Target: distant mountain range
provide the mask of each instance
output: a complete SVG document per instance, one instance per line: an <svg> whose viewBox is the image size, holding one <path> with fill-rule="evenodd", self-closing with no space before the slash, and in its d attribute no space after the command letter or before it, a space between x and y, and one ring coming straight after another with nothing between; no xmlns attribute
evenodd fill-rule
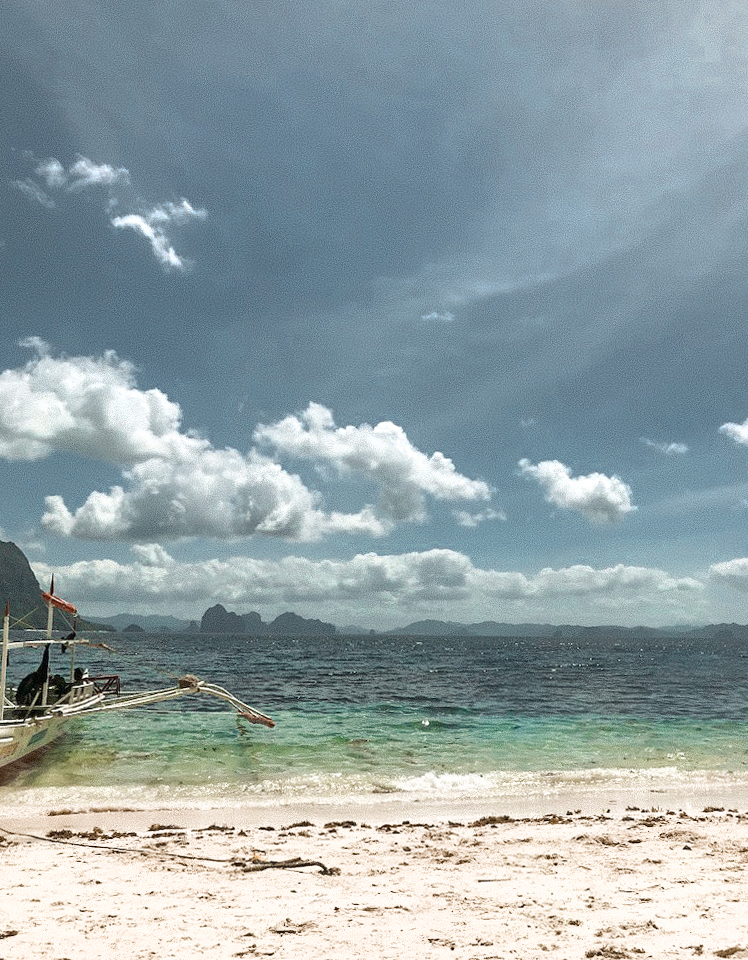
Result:
<svg viewBox="0 0 748 960"><path fill-rule="evenodd" d="M606 636L629 635L633 632L641 636L669 634L673 631L660 628L637 627L603 626L584 627L577 625L561 625L542 623L526 623L515 624L506 622L486 621L475 623L463 623L428 619L411 623L403 627L387 631L388 635L445 636L554 637L560 639L581 635L589 635L603 632Z"/></svg>
<svg viewBox="0 0 748 960"><path fill-rule="evenodd" d="M180 633L195 632L199 631L199 624L195 621L184 620L168 615L147 615L122 613L109 617L98 617L97 622L103 625L111 626L115 630L121 632L134 625L149 633L168 632Z"/></svg>
<svg viewBox="0 0 748 960"><path fill-rule="evenodd" d="M135 626L149 633L170 632L197 632L214 635L277 636L314 636L359 635L430 637L460 636L465 637L526 637L549 638L562 640L579 638L612 640L636 637L644 639L685 637L742 641L748 642L748 626L734 623L711 624L703 626L679 625L656 628L643 626L627 627L615 625L585 626L570 624L524 623L514 624L505 622L487 621L473 624L432 619L413 622L405 626L384 631L376 631L353 625L337 628L332 624L286 612L269 623L264 623L257 613L239 615L226 610L219 604L205 612L199 623L168 617L123 614L98 620L120 631Z"/></svg>
<svg viewBox="0 0 748 960"><path fill-rule="evenodd" d="M571 624L523 623L517 624L491 621L469 624L436 620L415 621L407 626L386 631L386 635L429 636L468 636L529 637L567 639L583 637L613 639L635 636L643 639L659 637L696 637L743 640L748 641L748 626L734 623L711 624L703 626L683 625L654 628L643 626L628 627L616 625L582 626Z"/></svg>

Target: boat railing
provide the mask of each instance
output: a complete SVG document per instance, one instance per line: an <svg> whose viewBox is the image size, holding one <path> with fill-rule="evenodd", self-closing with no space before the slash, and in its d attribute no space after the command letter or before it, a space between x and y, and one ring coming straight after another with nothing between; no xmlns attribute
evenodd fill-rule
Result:
<svg viewBox="0 0 748 960"><path fill-rule="evenodd" d="M97 693L111 693L119 697L121 691L120 686L120 679L119 675L101 675L87 678L93 683Z"/></svg>

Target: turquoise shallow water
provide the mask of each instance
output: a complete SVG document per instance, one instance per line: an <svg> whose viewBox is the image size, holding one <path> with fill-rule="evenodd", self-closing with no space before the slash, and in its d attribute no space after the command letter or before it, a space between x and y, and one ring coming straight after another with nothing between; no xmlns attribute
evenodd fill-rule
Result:
<svg viewBox="0 0 748 960"><path fill-rule="evenodd" d="M748 784L748 653L726 642L597 643L519 639L454 638L427 640L340 637L333 640L285 640L164 636L114 639L117 657L88 657L91 673L121 672L124 689L152 688L187 671L222 684L278 721L274 730L248 725L214 701L191 697L173 704L84 719L40 758L5 775L0 786L6 804L154 804L210 806L314 801L357 802L389 798L463 800L555 793L566 789L593 790L684 783ZM19 657L11 666L16 680L35 659Z"/></svg>

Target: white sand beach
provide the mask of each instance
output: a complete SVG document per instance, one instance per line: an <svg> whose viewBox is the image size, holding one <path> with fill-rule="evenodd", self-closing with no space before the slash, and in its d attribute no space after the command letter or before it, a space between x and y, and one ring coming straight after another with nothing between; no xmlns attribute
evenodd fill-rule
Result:
<svg viewBox="0 0 748 960"><path fill-rule="evenodd" d="M287 810L50 811L45 816L5 819L0 840L3 881L0 896L0 956L5 960L70 960L119 954L129 958L262 957L348 960L355 957L490 960L502 958L748 957L748 814L747 809L660 805L644 807L616 805L608 811L568 811L529 816L488 813L481 817L464 807L435 813L394 804L357 812L355 820L325 819L326 809ZM309 865L283 865L297 859Z"/></svg>

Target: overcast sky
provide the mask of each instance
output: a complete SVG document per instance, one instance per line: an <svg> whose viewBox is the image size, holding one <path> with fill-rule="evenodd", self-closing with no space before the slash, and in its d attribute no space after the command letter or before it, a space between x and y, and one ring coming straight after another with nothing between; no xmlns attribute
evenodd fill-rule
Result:
<svg viewBox="0 0 748 960"><path fill-rule="evenodd" d="M347 625L386 628L422 619L648 624L748 621L748 9L744 2L680 0L411 1L371 0L121 2L5 0L0 41L0 312L0 537L21 545L41 580L55 570L57 589L89 615L147 611L196 619L212 603L271 619L285 609Z"/></svg>

